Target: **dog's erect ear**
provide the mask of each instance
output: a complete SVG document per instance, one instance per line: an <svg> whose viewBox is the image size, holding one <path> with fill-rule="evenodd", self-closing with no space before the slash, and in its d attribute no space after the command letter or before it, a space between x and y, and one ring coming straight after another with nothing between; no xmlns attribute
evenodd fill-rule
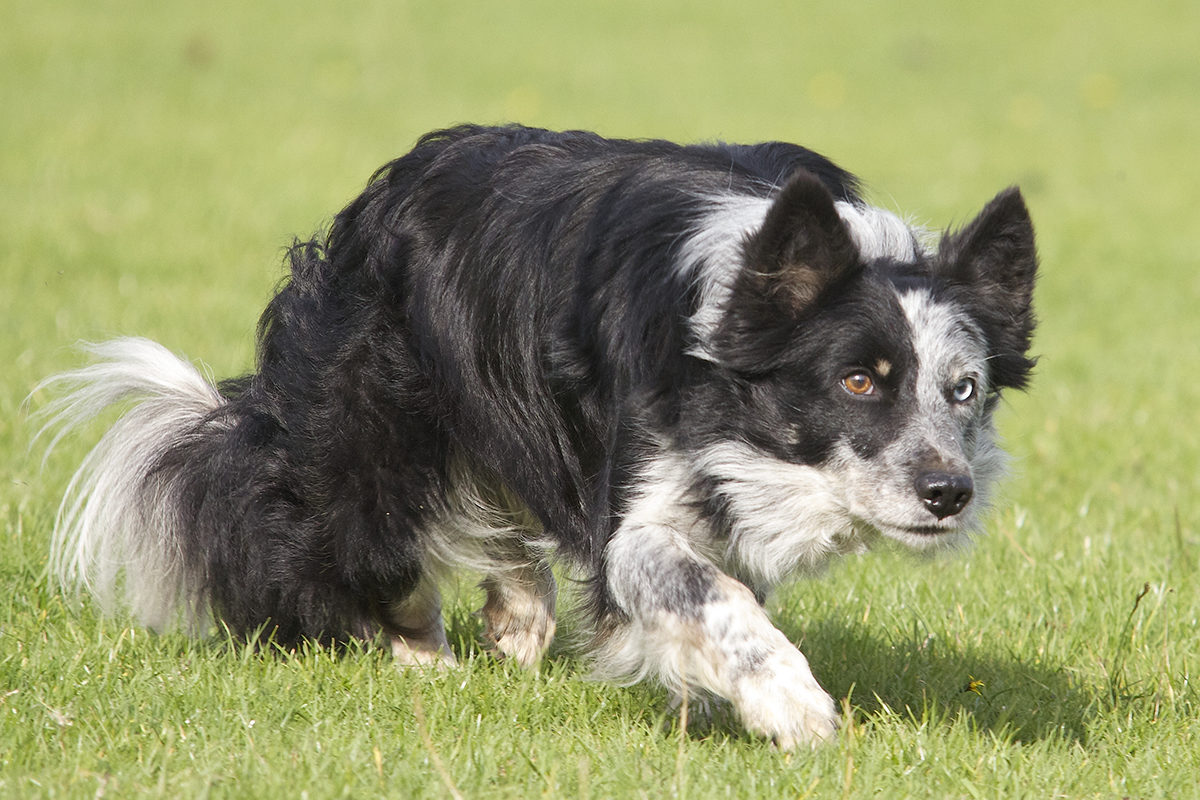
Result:
<svg viewBox="0 0 1200 800"><path fill-rule="evenodd" d="M1022 195L1015 186L1000 192L962 231L944 236L934 263L935 274L951 284L966 287L975 313L982 323L993 350L994 381L1000 385L1023 387L1033 363L1025 358L1035 323L1032 307L1032 298L1037 269L1037 258L1033 225Z"/></svg>
<svg viewBox="0 0 1200 800"><path fill-rule="evenodd" d="M990 201L975 219L959 232L945 236L939 249L938 268L941 276L957 282L995 287L1009 294L1010 300L1028 305L1031 300L1037 264L1033 225L1027 208L1019 189L1010 186Z"/></svg>
<svg viewBox="0 0 1200 800"><path fill-rule="evenodd" d="M836 209L831 193L814 175L800 172L782 189L769 208L761 228L747 237L743 251L744 264L735 277L722 320L707 346L718 362L740 371L769 370L775 359L784 354L797 321L813 308L824 291L857 275L862 268L858 251Z"/></svg>
<svg viewBox="0 0 1200 800"><path fill-rule="evenodd" d="M813 174L802 172L792 178L779 194L768 211L761 229L750 236L745 245L745 268L739 278L736 294L750 293L794 314L807 308L825 288L843 278L859 264L858 251L838 213L829 190Z"/></svg>

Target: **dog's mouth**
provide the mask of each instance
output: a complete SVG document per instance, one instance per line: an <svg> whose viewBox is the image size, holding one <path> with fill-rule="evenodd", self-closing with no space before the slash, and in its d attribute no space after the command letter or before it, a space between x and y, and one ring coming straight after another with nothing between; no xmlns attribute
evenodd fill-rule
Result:
<svg viewBox="0 0 1200 800"><path fill-rule="evenodd" d="M926 525L901 528L905 533L923 536L933 537L955 532L958 528L950 528Z"/></svg>
<svg viewBox="0 0 1200 800"><path fill-rule="evenodd" d="M975 516L967 511L938 520L931 514L915 513L911 515L900 513L887 513L887 509L848 509L858 528L864 532L868 530L920 549L941 540L952 539L967 533L975 526ZM918 509L913 512L925 510Z"/></svg>
<svg viewBox="0 0 1200 800"><path fill-rule="evenodd" d="M860 529L870 529L885 536L909 543L930 542L938 539L960 535L973 529L976 523L976 515L970 506L962 508L959 513L947 514L939 517L920 504L898 492L881 491L875 496L866 495L852 496L844 507L846 512Z"/></svg>
<svg viewBox="0 0 1200 800"><path fill-rule="evenodd" d="M963 529L961 525L931 524L921 524L913 525L877 522L867 524L884 535L896 539L910 541L914 539L929 540L961 533Z"/></svg>

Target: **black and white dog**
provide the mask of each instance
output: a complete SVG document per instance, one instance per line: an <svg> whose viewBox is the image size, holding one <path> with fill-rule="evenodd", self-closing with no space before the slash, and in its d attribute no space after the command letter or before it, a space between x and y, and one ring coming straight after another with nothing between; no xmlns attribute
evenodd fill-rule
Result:
<svg viewBox="0 0 1200 800"><path fill-rule="evenodd" d="M883 535L919 548L945 546L971 533L1003 462L990 421L1001 390L1027 382L1036 258L1031 218L1017 189L1003 191L967 226L936 241L861 200L854 177L812 151L789 144L681 146L663 141L616 141L587 133L464 126L427 135L410 153L386 166L335 220L326 239L290 249L291 276L261 317L257 372L214 386L186 362L143 338L95 345L96 362L46 382L61 392L47 409L60 436L112 404L134 401L79 468L66 493L54 536L55 569L109 601L120 595L145 624L202 627L214 618L246 637L265 630L281 643L383 639L403 663L453 663L440 613L439 578L462 566L483 573L485 637L498 655L534 666L555 632L554 560L584 579L596 672L613 680L657 679L668 687L726 698L747 728L787 748L831 736L838 714L799 650L772 625L760 603L774 585Z"/></svg>

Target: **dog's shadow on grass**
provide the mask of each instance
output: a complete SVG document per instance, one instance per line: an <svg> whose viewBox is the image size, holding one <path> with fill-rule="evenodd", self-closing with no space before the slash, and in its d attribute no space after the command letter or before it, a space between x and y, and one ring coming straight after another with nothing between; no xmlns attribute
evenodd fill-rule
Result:
<svg viewBox="0 0 1200 800"><path fill-rule="evenodd" d="M1072 683L1064 668L1024 659L1019 654L1004 654L1001 644L968 647L945 641L920 629L896 638L862 624L813 621L802 627L783 624L782 629L803 651L820 683L839 701L848 698L857 724L871 725L875 720L900 715L916 725L964 724L1018 743L1054 738L1074 742L1084 741L1092 704L1086 693Z"/></svg>
<svg viewBox="0 0 1200 800"><path fill-rule="evenodd" d="M1002 653L1000 648L965 648L919 631L895 639L865 624L811 621L805 625L781 623L781 630L802 650L819 682L841 704L848 700L855 724L869 729L874 724L899 717L915 727L964 724L1014 742L1030 742L1051 738L1080 743L1086 739L1087 721L1093 706L1086 693L1072 683L1064 669ZM717 704L704 713L703 703L697 703L688 728L691 736L747 736L729 709ZM470 614L449 620L452 648L461 659L482 653L482 624ZM583 676L589 669L571 642L577 638L570 616L560 620L560 632L546 658ZM645 709L646 724L677 725L678 709L670 707L665 692L647 687L615 688L611 691L647 691L656 696Z"/></svg>

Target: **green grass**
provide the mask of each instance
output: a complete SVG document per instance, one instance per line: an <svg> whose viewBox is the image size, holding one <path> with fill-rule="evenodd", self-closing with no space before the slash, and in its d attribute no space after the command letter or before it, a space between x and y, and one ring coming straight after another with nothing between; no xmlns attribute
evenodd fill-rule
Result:
<svg viewBox="0 0 1200 800"><path fill-rule="evenodd" d="M1182 0L1153 3L747 2L714 5L668 2L219 3L0 0L0 600L0 796L427 797L485 797L1195 797L1200 764L1200 701L1195 684L1200 642L1200 434L1200 222L1197 217L1200 62L1194 52L1200 5ZM868 178L875 200L940 225L969 218L998 188L1019 181L1033 209L1042 255L1038 373L1031 393L1010 398L1000 418L1016 467L987 535L970 554L928 562L895 552L874 553L778 593L769 609L850 715L837 741L815 753L779 754L722 717L681 727L657 689L598 686L564 647L533 675L482 655L469 578L451 608L450 633L464 666L441 674L398 670L377 652L275 654L144 631L61 594L43 574L53 508L84 442L71 442L43 469L27 451L31 430L19 404L40 377L77 362L71 343L116 334L147 334L229 376L250 366L255 318L279 277L281 246L324 225L379 164L407 149L421 132L453 122L511 120L630 136L796 140L822 150Z"/></svg>

